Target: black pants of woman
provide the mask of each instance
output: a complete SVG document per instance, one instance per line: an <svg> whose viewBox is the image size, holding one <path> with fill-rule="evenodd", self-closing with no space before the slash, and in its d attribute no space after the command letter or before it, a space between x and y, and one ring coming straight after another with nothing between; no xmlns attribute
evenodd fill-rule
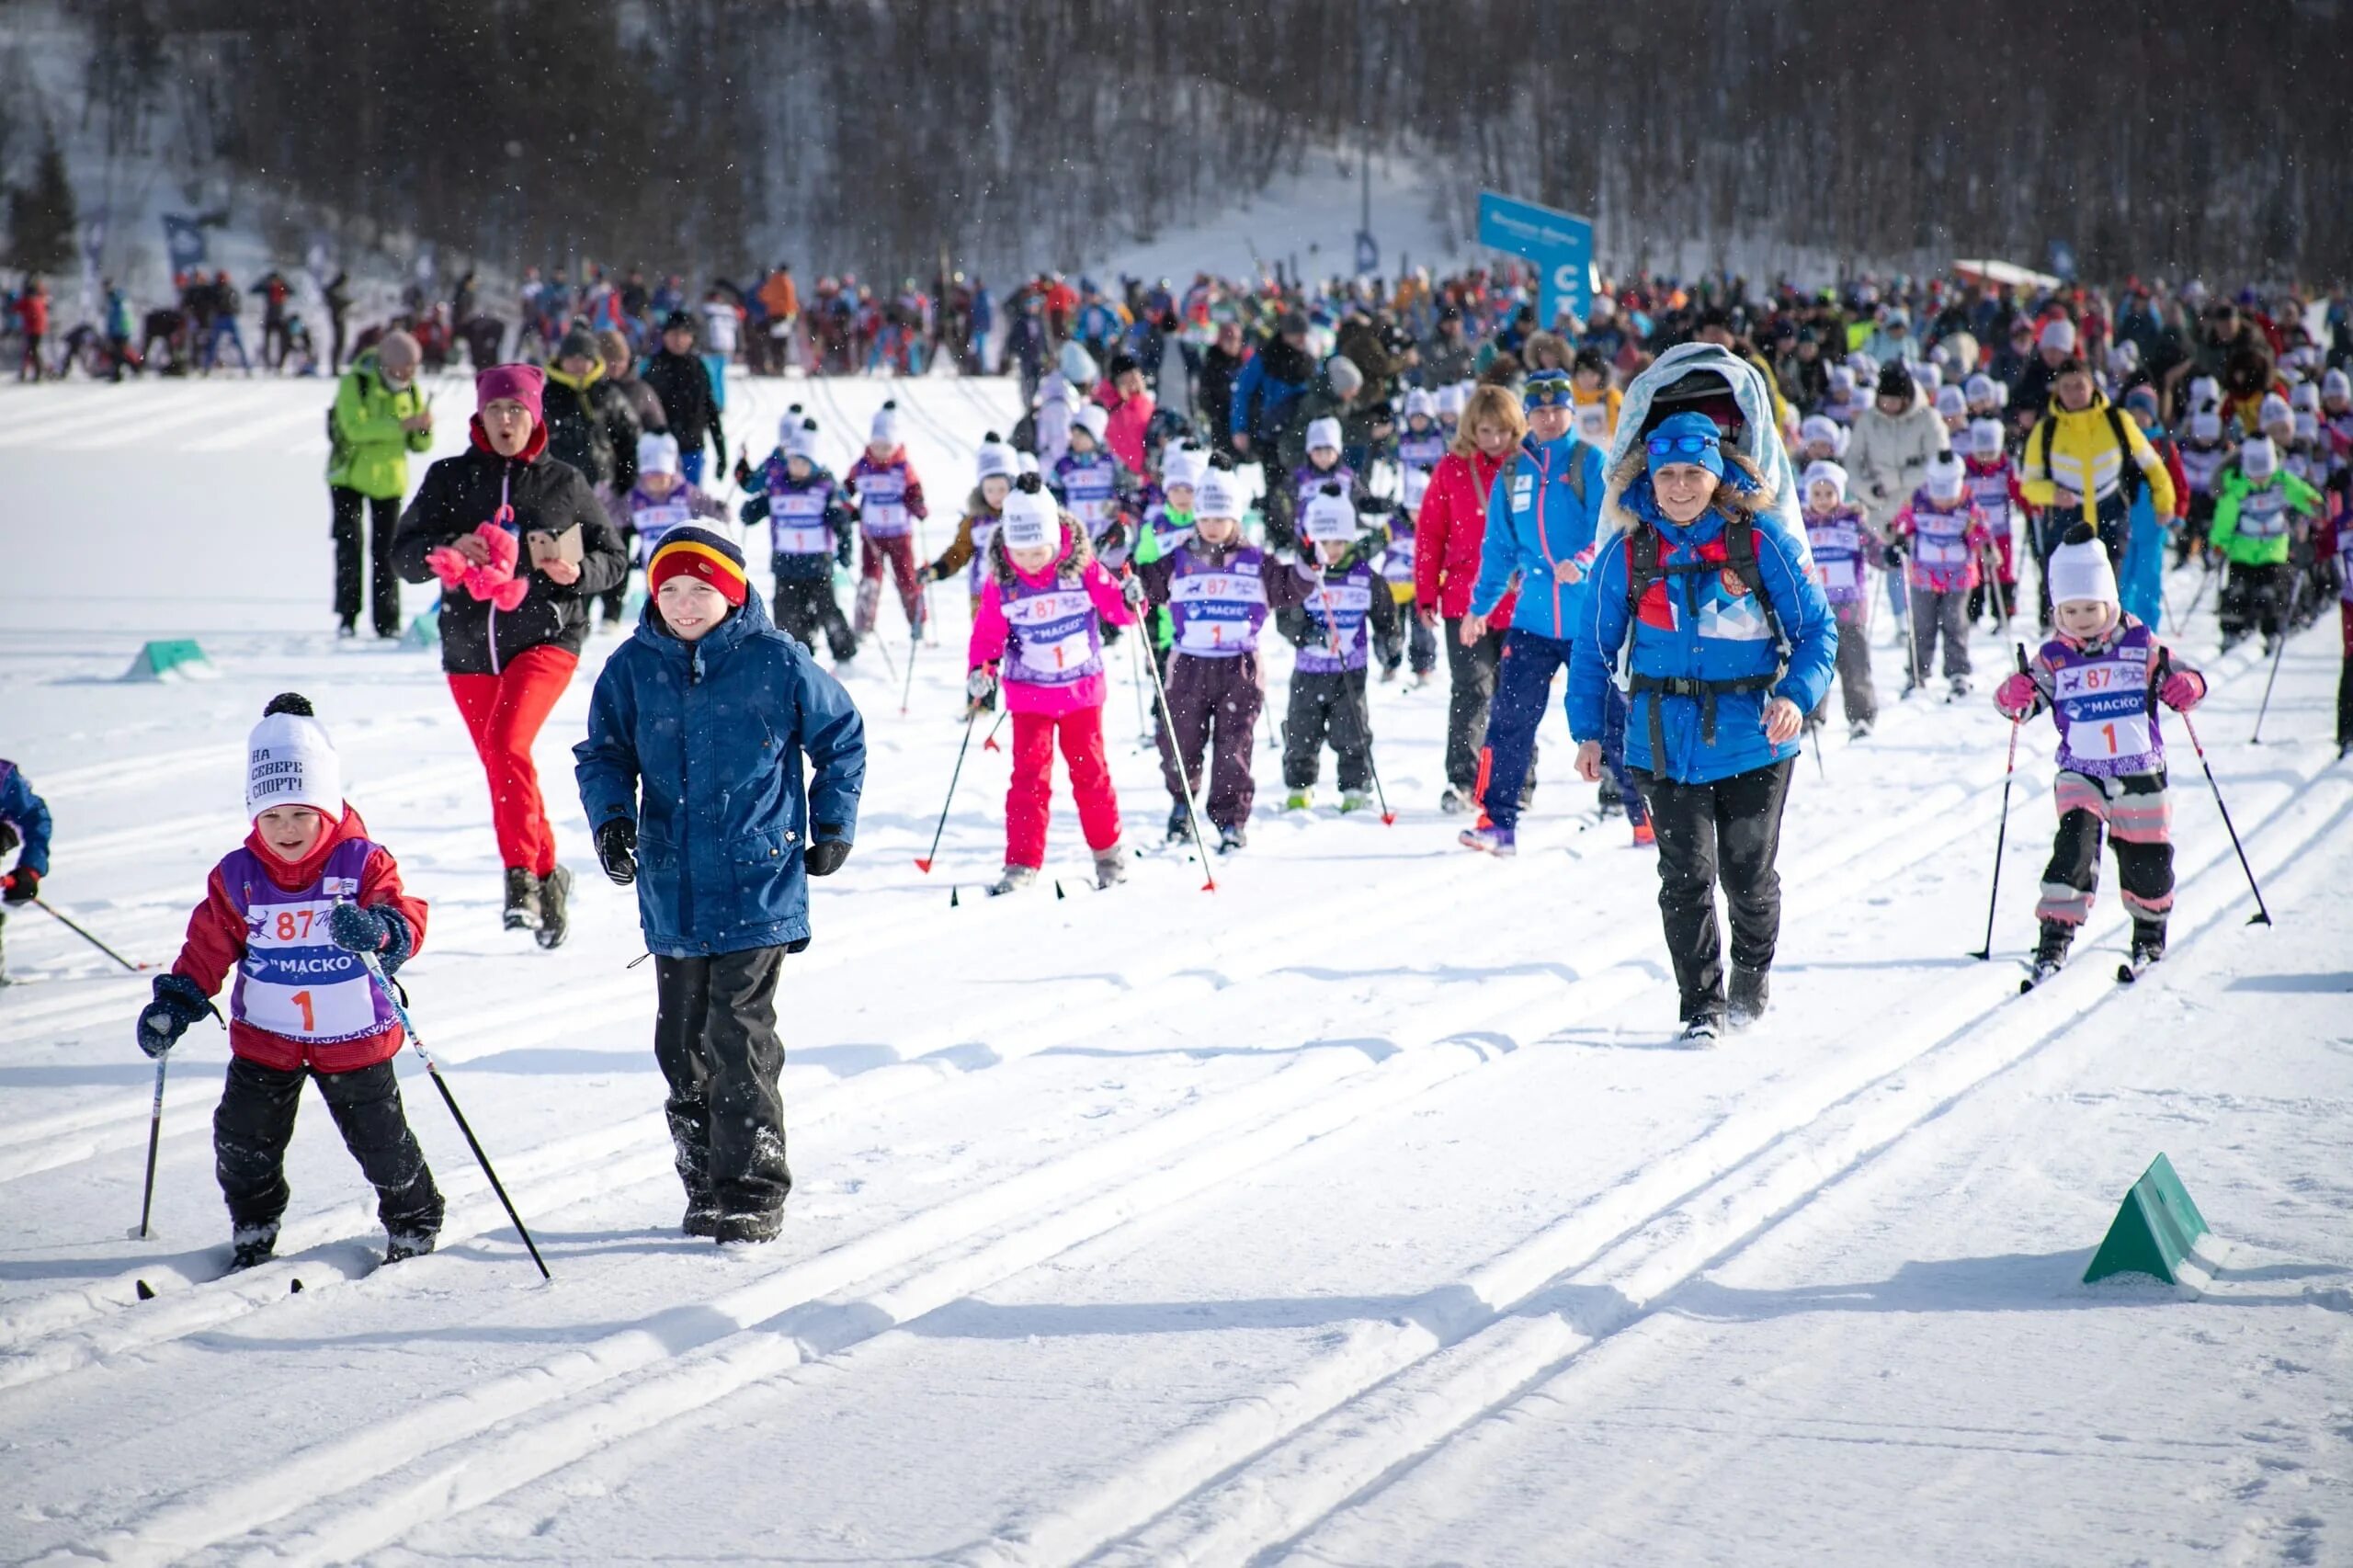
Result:
<svg viewBox="0 0 2353 1568"><path fill-rule="evenodd" d="M1660 910L1678 985L1682 1019L1722 1014L1725 1006L1722 943L1715 905L1715 887L1722 885L1732 926L1731 955L1735 968L1761 973L1768 970L1775 955L1780 912L1780 888L1776 861L1782 814L1795 758L1704 783L1686 784L1636 770L1632 775L1652 816L1659 858Z"/></svg>

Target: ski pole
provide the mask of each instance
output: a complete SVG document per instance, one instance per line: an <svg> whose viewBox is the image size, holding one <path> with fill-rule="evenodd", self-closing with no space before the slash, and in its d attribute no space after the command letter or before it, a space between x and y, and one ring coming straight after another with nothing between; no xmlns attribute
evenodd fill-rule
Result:
<svg viewBox="0 0 2353 1568"><path fill-rule="evenodd" d="M159 1147L161 1118L164 1103L168 1051L157 1057L141 1220L136 1233L139 1239L148 1239Z"/></svg>
<svg viewBox="0 0 2353 1568"><path fill-rule="evenodd" d="M1181 782L1185 788L1185 804L1192 827L1194 843L1204 869L1206 881L1202 891L1213 892L1218 890L1210 858L1210 849L1203 836L1200 819L1194 797L1193 782L1185 764L1165 685L1156 663L1150 662L1152 682ZM1132 567L1124 564L1121 569L1122 582L1133 579Z"/></svg>
<svg viewBox="0 0 2353 1568"><path fill-rule="evenodd" d="M31 901L40 908L126 970L134 972L141 972L154 966L148 964L132 962L123 957L75 922L37 896Z"/></svg>
<svg viewBox="0 0 2353 1568"><path fill-rule="evenodd" d="M932 868L956 789L979 710L976 705L969 709L963 737L959 748L947 795L932 845L926 857L919 858L915 861L920 871L927 875Z"/></svg>
<svg viewBox="0 0 2353 1568"><path fill-rule="evenodd" d="M983 751L1002 751L995 738L999 730L1001 730L1006 719L1006 711L1001 710L997 715L996 719L983 743Z"/></svg>
<svg viewBox="0 0 2353 1568"><path fill-rule="evenodd" d="M2201 765L2226 829L2257 905L2257 912L2246 923L2269 926L2273 923L2228 811L2217 780L2188 713L2184 711L2178 715ZM2170 671L2169 653L2160 653L2159 678L2161 685Z"/></svg>
<svg viewBox="0 0 2353 1568"><path fill-rule="evenodd" d="M904 717L909 711L914 676L915 672L916 655L922 645L922 631L918 628L914 631L911 640L909 665L905 674L900 714Z"/></svg>
<svg viewBox="0 0 2353 1568"><path fill-rule="evenodd" d="M408 1043L424 1061L429 1074L493 1189L517 1230L543 1278L552 1278L535 1243L499 1179L488 1157L462 1113L438 1064L418 1034L405 1005L373 954L358 954L378 990L391 1005L403 1026Z"/></svg>
<svg viewBox="0 0 2353 1568"><path fill-rule="evenodd" d="M2301 574L2294 579L2286 613L2281 619L2265 689L2251 738L2250 744L2260 745L2260 732L2273 692L2288 638L2294 626L2295 613L2300 607L2303 580Z"/></svg>
<svg viewBox="0 0 2353 1568"><path fill-rule="evenodd" d="M1972 955L1982 961L1990 960L1998 895L1999 877L2006 846L2008 801L2014 778L2018 738L2027 714L2013 716L2002 798L1984 945ZM2030 674L2023 642L2014 645L2018 674Z"/></svg>

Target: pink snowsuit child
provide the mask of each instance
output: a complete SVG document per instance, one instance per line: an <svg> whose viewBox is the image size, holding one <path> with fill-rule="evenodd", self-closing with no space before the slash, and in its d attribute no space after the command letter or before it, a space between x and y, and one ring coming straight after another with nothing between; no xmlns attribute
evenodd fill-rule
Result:
<svg viewBox="0 0 2353 1568"><path fill-rule="evenodd" d="M1906 569L1914 643L1912 674L1904 695L1928 680L1940 635L1944 649L1944 672L1956 697L1968 692L1972 669L1969 647L1968 596L1982 584L1979 559L1992 549L1992 539L1984 516L1970 494L1961 460L1947 452L1928 464L1928 483L1917 491L1890 523L1891 543L1899 541L1909 557Z"/></svg>
<svg viewBox="0 0 2353 1568"><path fill-rule="evenodd" d="M1061 512L1029 474L1007 495L1000 526L986 550L988 567L970 642L968 692L979 703L1001 682L1013 727L1012 774L1006 799L1006 874L990 891L1008 893L1030 883L1044 862L1051 806L1052 755L1058 742L1069 771L1084 836L1095 858L1098 884L1124 879L1119 809L1108 766L1101 719L1108 688L1100 625L1130 626L1136 618L1075 519ZM1034 573L1016 566L1012 551L1052 548L1052 559Z"/></svg>

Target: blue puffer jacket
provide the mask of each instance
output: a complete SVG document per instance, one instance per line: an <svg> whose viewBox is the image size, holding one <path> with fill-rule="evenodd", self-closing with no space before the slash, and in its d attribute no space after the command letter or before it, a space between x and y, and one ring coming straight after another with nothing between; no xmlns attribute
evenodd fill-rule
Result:
<svg viewBox="0 0 2353 1568"><path fill-rule="evenodd" d="M631 638L609 657L597 681L586 739L574 747L576 778L590 824L630 819L637 824L641 919L648 949L659 957L700 957L806 941L809 935L804 847L810 837L853 839L865 765L862 720L845 689L772 622L756 590L742 608L695 644L670 634L649 600ZM815 772L804 790L803 753Z"/></svg>
<svg viewBox="0 0 2353 1568"><path fill-rule="evenodd" d="M1489 494L1481 565L1470 608L1480 616L1492 615L1518 575L1521 590L1512 619L1513 628L1563 641L1572 639L1584 621L1584 605L1606 484L1602 453L1571 431L1552 443L1540 445L1529 437L1512 463L1498 472ZM1553 574L1556 562L1575 559L1587 568L1588 577L1573 585L1561 584ZM1584 497L1581 502L1571 484L1571 474L1579 473Z"/></svg>
<svg viewBox="0 0 2353 1568"><path fill-rule="evenodd" d="M49 809L12 762L0 758L0 820L13 827L22 845L17 865L40 876L48 876L50 869L49 849L52 824Z"/></svg>
<svg viewBox="0 0 2353 1568"><path fill-rule="evenodd" d="M1674 525L1657 507L1646 472L1630 482L1609 516L1620 526L1607 538L1596 560L1584 622L1574 641L1568 699L1571 733L1580 743L1602 738L1605 692L1631 633L1631 671L1638 676L1727 680L1773 676L1780 657L1763 614L1719 572L1676 575L1648 588L1638 618L1628 615L1629 532L1638 519L1657 528L1664 541L1659 562L1723 559L1725 517L1713 507L1688 526ZM1802 548L1770 510L1754 520L1759 574L1789 646L1787 667L1768 691L1718 694L1713 744L1705 737L1700 698L1643 691L1631 694L1625 739L1626 765L1684 783L1708 783L1798 755L1797 739L1773 745L1763 733L1762 710L1772 697L1784 697L1809 712L1826 693L1836 659L1837 630L1824 593L1803 563ZM1664 758L1653 756L1653 705L1666 745Z"/></svg>

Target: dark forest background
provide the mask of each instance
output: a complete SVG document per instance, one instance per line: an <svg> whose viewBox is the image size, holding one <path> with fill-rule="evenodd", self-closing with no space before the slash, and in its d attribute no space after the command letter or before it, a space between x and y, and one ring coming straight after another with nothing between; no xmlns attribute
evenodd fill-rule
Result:
<svg viewBox="0 0 2353 1568"><path fill-rule="evenodd" d="M2141 6L1989 0L1937 8L1886 0L899 0L895 3L528 0L74 0L67 13L90 32L81 134L124 154L173 156L269 193L276 222L326 227L355 246L399 231L501 267L581 255L711 272L790 256L879 273L1053 262L1069 267L1221 207L1304 154L1370 146L1433 164L1449 221L1464 226L1475 190L1493 185L1597 217L1605 263L1625 266L1681 243L1766 242L1881 265L1984 252L2040 264L2064 240L2088 277L2195 270L2215 277L2332 278L2353 258L2353 19L2333 0L2164 0ZM0 131L19 151L49 131L18 119Z"/></svg>

